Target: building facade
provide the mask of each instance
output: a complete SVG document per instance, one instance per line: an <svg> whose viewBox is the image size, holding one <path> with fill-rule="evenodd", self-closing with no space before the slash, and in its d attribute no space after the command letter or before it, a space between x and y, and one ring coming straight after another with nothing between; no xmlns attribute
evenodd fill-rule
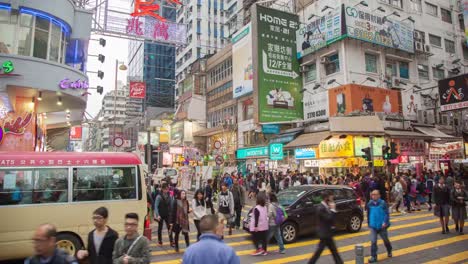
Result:
<svg viewBox="0 0 468 264"><path fill-rule="evenodd" d="M75 124L80 124L86 107L88 83L86 72L87 47L90 36L92 12L80 9L72 1L62 0L46 5L37 1L25 1L0 1L0 64L2 68L0 72L0 117L2 125L13 124L18 120L23 120L20 126L9 127L7 132L2 135L3 142L0 146L1 151L21 150L26 151L65 150L67 145L57 143L69 141L69 127ZM48 131L52 132L48 138Z"/></svg>

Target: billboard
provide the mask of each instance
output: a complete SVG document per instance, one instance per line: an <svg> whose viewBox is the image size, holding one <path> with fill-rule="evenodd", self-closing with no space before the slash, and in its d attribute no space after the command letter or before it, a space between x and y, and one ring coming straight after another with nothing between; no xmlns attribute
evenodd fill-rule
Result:
<svg viewBox="0 0 468 264"><path fill-rule="evenodd" d="M363 151L362 153L362 149L369 147L370 147L370 137L355 136L354 139L355 156L358 157L365 155ZM373 156L382 156L382 146L386 145L385 139L382 137L374 137L373 140Z"/></svg>
<svg viewBox="0 0 468 264"><path fill-rule="evenodd" d="M130 82L130 87L129 94L130 98L144 99L146 95L146 83L144 82Z"/></svg>
<svg viewBox="0 0 468 264"><path fill-rule="evenodd" d="M250 93L253 91L253 75L252 52L253 49L252 44L252 27L250 23L245 26L237 33L233 35L232 40L233 46L232 44L233 70L233 98L237 98Z"/></svg>
<svg viewBox="0 0 468 264"><path fill-rule="evenodd" d="M305 92L303 101L304 105L304 120L311 121L317 121L324 120L328 119L329 115L328 92L329 91L323 91L314 93Z"/></svg>
<svg viewBox="0 0 468 264"><path fill-rule="evenodd" d="M305 24L301 24L299 30L296 31L297 51L297 59L301 58L307 55L327 46L328 45L345 37L342 33L342 26L343 22L342 17L342 6L340 6L322 17L318 17Z"/></svg>
<svg viewBox="0 0 468 264"><path fill-rule="evenodd" d="M70 128L70 132L69 137L70 135L70 140L82 140L82 126L74 126Z"/></svg>
<svg viewBox="0 0 468 264"><path fill-rule="evenodd" d="M302 85L302 79L300 75L299 63L295 56L296 52L296 43L295 38L299 23L297 15L276 10L257 5L254 5L254 21L253 28L254 44L253 48L257 53L254 59L254 68L258 70L254 76L254 92L257 98L256 105L256 121L261 122L275 122L299 120L303 118L303 105L301 101L302 95L300 92Z"/></svg>
<svg viewBox="0 0 468 264"><path fill-rule="evenodd" d="M329 104L330 116L345 115L355 112L365 112L370 113L374 112L395 113L399 113L401 108L399 97L399 91L389 89L366 86L354 84L349 84L334 88L329 89Z"/></svg>
<svg viewBox="0 0 468 264"><path fill-rule="evenodd" d="M373 13L361 10L359 8L351 6L346 6L345 9L346 31L348 37L364 41L383 46L402 50L410 53L414 53L414 28L412 23L406 23L390 19L385 14L379 15L377 11Z"/></svg>
<svg viewBox="0 0 468 264"><path fill-rule="evenodd" d="M406 89L408 90L403 90L401 91L402 95L402 108L403 116L404 116L406 120L413 120L413 121L417 120L418 116L418 110L422 110L422 99L420 93L415 93L414 89Z"/></svg>
<svg viewBox="0 0 468 264"><path fill-rule="evenodd" d="M440 107L441 111L448 111L466 108L468 108L468 74L458 76L438 81L439 91Z"/></svg>
<svg viewBox="0 0 468 264"><path fill-rule="evenodd" d="M329 139L321 141L319 147L319 158L329 158L346 157L350 157L354 156L354 152L353 137L351 136L342 137L340 136L335 136Z"/></svg>

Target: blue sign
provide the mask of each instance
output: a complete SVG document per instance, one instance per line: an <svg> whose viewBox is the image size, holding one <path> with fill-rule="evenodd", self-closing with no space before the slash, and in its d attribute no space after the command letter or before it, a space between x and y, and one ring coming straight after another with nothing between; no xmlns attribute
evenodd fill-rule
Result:
<svg viewBox="0 0 468 264"><path fill-rule="evenodd" d="M265 124L267 125L262 125L262 133L265 134L279 134L280 130L280 126L279 125L271 124Z"/></svg>
<svg viewBox="0 0 468 264"><path fill-rule="evenodd" d="M283 144L270 144L269 148L269 152L270 160L283 160L284 156L283 149Z"/></svg>
<svg viewBox="0 0 468 264"><path fill-rule="evenodd" d="M295 158L298 159L313 159L317 158L316 152L316 148L311 147L309 148L301 148L295 149Z"/></svg>

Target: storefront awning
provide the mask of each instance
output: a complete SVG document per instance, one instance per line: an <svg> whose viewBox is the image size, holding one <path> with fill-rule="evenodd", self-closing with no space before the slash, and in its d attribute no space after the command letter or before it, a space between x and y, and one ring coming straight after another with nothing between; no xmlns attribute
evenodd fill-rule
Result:
<svg viewBox="0 0 468 264"><path fill-rule="evenodd" d="M297 135L303 131L301 129L300 131L296 131L287 133L280 134L270 139L270 143L281 143L285 144L290 142L294 140Z"/></svg>
<svg viewBox="0 0 468 264"><path fill-rule="evenodd" d="M424 139L428 140L433 139L433 137L422 133L410 131L402 130L385 130L385 135L386 135L392 138L412 139Z"/></svg>
<svg viewBox="0 0 468 264"><path fill-rule="evenodd" d="M451 136L446 134L434 127L425 127L415 126L414 128L419 131L434 138L435 140L452 141L456 141L463 140L460 138Z"/></svg>
<svg viewBox="0 0 468 264"><path fill-rule="evenodd" d="M330 117L330 131L332 134L365 135L384 135L385 131L382 123L378 116L351 116L347 117Z"/></svg>
<svg viewBox="0 0 468 264"><path fill-rule="evenodd" d="M219 133L223 132L223 128L222 126L218 126L216 127L203 129L195 132L193 132L193 136L196 137L207 137L212 136Z"/></svg>
<svg viewBox="0 0 468 264"><path fill-rule="evenodd" d="M324 132L311 133L303 134L285 146L285 148L293 148L305 146L318 146L322 140L330 136L330 132L328 131L322 131Z"/></svg>

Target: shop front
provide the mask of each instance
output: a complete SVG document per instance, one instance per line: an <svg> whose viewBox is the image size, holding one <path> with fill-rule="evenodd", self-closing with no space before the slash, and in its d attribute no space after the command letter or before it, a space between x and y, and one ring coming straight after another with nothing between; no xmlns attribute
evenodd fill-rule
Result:
<svg viewBox="0 0 468 264"><path fill-rule="evenodd" d="M248 148L241 148L236 151L236 157L238 165L238 171L245 175L249 173L261 172L270 171L279 171L286 172L287 167L279 164L285 157L284 153L283 144L279 143L275 143L268 146L263 146Z"/></svg>

